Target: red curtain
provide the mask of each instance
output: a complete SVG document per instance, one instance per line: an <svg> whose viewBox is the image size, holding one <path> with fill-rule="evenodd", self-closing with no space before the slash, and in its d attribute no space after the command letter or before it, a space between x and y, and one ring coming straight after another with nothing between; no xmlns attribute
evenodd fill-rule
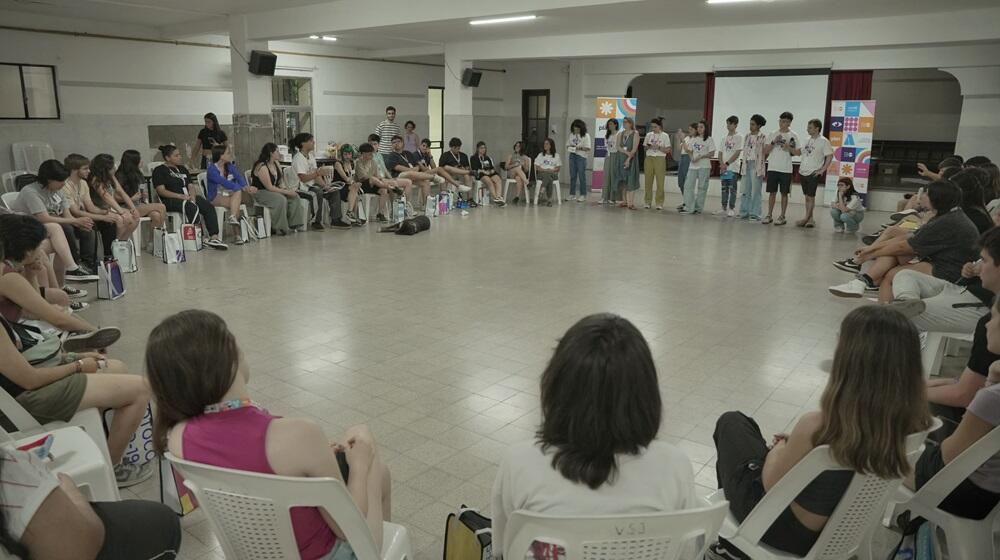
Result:
<svg viewBox="0 0 1000 560"><path fill-rule="evenodd" d="M873 71L869 70L861 71L831 71L828 78L828 86L824 124L824 133L828 133L831 118L830 111L832 100L866 100L871 99Z"/></svg>
<svg viewBox="0 0 1000 560"><path fill-rule="evenodd" d="M709 127L711 127L713 115L715 80L715 73L706 73L703 117ZM708 131L714 136L716 131L712 131Z"/></svg>

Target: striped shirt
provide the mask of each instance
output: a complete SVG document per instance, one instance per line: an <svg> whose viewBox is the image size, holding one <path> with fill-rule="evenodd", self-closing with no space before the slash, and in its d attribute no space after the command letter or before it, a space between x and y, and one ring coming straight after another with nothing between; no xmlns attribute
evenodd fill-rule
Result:
<svg viewBox="0 0 1000 560"><path fill-rule="evenodd" d="M396 135L401 135L401 127L395 122L390 121L387 119L377 125L374 132L380 137L378 151L379 153L386 154L392 151L392 137Z"/></svg>
<svg viewBox="0 0 1000 560"><path fill-rule="evenodd" d="M3 464L0 468L0 505L7 523L7 529L15 540L19 540L31 519L51 492L59 486L57 478L48 469L43 462L32 454L16 450L10 447L2 447L0 451L0 460Z"/></svg>

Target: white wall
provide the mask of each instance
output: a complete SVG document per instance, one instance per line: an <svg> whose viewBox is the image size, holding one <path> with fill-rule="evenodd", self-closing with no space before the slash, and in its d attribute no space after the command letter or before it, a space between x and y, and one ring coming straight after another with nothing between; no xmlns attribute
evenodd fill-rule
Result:
<svg viewBox="0 0 1000 560"><path fill-rule="evenodd" d="M891 70L875 70L873 75L872 98L877 101L874 137L878 140L897 140L951 142L956 142L962 108L962 98L958 81L950 74L934 69L913 69Z"/></svg>

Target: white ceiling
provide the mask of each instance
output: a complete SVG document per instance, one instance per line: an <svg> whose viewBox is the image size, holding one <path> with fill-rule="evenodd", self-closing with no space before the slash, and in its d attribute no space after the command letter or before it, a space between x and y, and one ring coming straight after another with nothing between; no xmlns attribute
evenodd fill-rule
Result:
<svg viewBox="0 0 1000 560"><path fill-rule="evenodd" d="M0 0L0 9L45 14L55 16L154 26L194 22L211 17L254 13L284 8L328 3L332 0Z"/></svg>

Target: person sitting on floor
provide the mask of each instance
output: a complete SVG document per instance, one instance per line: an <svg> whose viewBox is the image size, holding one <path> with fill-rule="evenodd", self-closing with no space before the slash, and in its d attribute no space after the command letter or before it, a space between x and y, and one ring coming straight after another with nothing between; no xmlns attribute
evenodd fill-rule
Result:
<svg viewBox="0 0 1000 560"><path fill-rule="evenodd" d="M340 443L328 441L317 421L307 417L285 418L273 416L253 401L249 382L250 368L236 340L220 316L201 310L188 310L169 316L152 330L146 348L146 366L156 405L153 432L154 447L159 452L167 451L180 458L208 465L251 472L306 478L327 477L343 481L362 517L367 521L376 549L382 546L383 522L390 519L390 474L380 458L371 433L364 425L349 428ZM291 510L291 522L302 559L354 559L353 553L340 528L327 512L318 508L304 507Z"/></svg>
<svg viewBox="0 0 1000 560"><path fill-rule="evenodd" d="M718 419L713 437L717 449L716 471L719 488L724 490L732 514L741 524L762 498L817 446L828 445L832 456L840 465L885 479L901 478L910 473L905 447L907 436L928 429L932 420L925 395L918 332L901 313L883 306L864 306L851 311L841 323L831 374L821 398L819 410L805 413L797 421L790 434L777 433L769 446L757 423L741 412L726 412ZM762 543L798 557L808 554L851 482L854 471L826 471L810 482L764 534ZM732 545L721 540L713 551L721 556L719 549L730 550Z"/></svg>
<svg viewBox="0 0 1000 560"><path fill-rule="evenodd" d="M276 144L268 142L262 148L259 156L252 169L251 184L258 189L254 196L256 201L267 209L270 214L272 232L281 236L287 235L291 231L299 231L304 230L306 220L305 212L296 191L285 186L280 166L281 155Z"/></svg>
<svg viewBox="0 0 1000 560"><path fill-rule="evenodd" d="M168 212L176 212L185 216L185 221L195 220L198 215L204 222L210 237L205 242L206 246L219 250L225 250L229 248L221 239L217 216L211 203L197 192L194 186L194 181L186 167L180 164L182 157L180 152L174 145L165 145L158 147L165 163L152 170L152 183L160 199L165 205Z"/></svg>
<svg viewBox="0 0 1000 560"><path fill-rule="evenodd" d="M837 184L837 200L831 206L830 212L834 223L834 232L839 233L856 233L859 229L865 211L863 202L854 188L852 177L839 177Z"/></svg>
<svg viewBox="0 0 1000 560"><path fill-rule="evenodd" d="M147 182L141 170L142 162L140 151L129 149L122 153L120 163L115 175L121 188L120 192L116 191L116 201L120 204L128 204L131 200L131 208L137 212L139 217L149 217L152 228L162 228L165 221L166 211L164 204L151 202L145 190L141 187Z"/></svg>
<svg viewBox="0 0 1000 560"><path fill-rule="evenodd" d="M557 515L607 515L667 512L700 507L694 491L694 475L691 461L678 447L657 437L662 421L662 405L656 369L647 343L637 328L625 318L609 314L596 314L582 318L563 335L541 378L540 393L542 418L536 440L513 444L502 455L492 492L492 531L494 558L502 558L506 526L510 514L518 510Z"/></svg>

